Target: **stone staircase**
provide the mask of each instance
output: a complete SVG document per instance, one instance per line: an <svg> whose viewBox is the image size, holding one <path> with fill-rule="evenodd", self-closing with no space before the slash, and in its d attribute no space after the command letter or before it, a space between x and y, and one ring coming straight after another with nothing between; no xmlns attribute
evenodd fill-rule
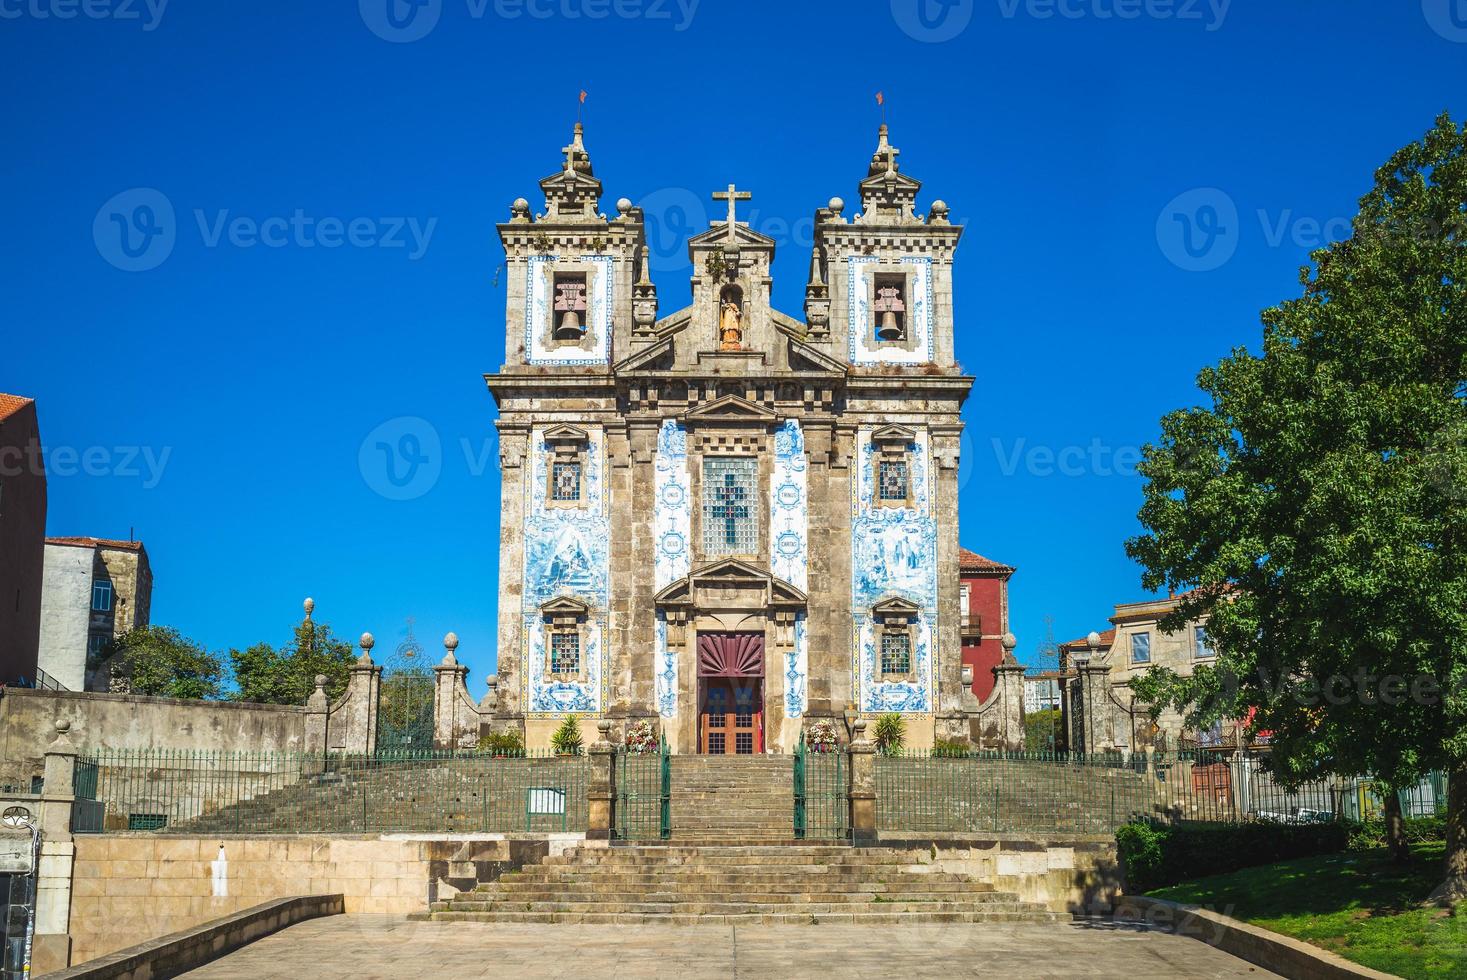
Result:
<svg viewBox="0 0 1467 980"><path fill-rule="evenodd" d="M671 823L673 840L686 843L755 842L786 842L794 840L793 781L793 759L790 755L724 756L686 755L671 758Z"/></svg>
<svg viewBox="0 0 1467 980"><path fill-rule="evenodd" d="M581 847L511 873L411 917L419 920L506 923L809 924L826 923L1053 922L1062 916L971 877L934 870L929 852L810 844L756 845L688 845L675 843L665 846Z"/></svg>

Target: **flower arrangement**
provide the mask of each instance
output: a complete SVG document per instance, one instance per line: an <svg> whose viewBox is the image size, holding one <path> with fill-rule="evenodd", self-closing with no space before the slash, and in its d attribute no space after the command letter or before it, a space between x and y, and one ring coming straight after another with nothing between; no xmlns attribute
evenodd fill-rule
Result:
<svg viewBox="0 0 1467 980"><path fill-rule="evenodd" d="M625 744L628 751L635 753L647 753L656 752L660 745L658 733L650 721L643 720L634 723L626 730Z"/></svg>
<svg viewBox="0 0 1467 980"><path fill-rule="evenodd" d="M810 724L805 731L805 739L807 747L814 752L826 753L836 751L838 743L837 733L832 723L826 720L819 720Z"/></svg>

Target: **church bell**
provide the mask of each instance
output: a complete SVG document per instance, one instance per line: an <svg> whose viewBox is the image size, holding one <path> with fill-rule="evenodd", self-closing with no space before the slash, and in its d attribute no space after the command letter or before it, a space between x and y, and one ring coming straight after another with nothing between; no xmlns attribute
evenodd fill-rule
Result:
<svg viewBox="0 0 1467 980"><path fill-rule="evenodd" d="M879 341L898 341L902 339L902 330L897 318L897 314L890 309L881 314L876 334Z"/></svg>
<svg viewBox="0 0 1467 980"><path fill-rule="evenodd" d="M582 327L578 312L572 308L564 311L556 331L556 340L577 340L583 335Z"/></svg>

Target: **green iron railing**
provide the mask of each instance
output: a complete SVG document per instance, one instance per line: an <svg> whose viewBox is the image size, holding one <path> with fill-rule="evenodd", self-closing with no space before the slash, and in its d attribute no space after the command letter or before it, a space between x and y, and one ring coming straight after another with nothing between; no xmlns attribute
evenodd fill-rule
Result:
<svg viewBox="0 0 1467 980"><path fill-rule="evenodd" d="M793 826L795 839L849 839L849 819L848 770L844 751L838 748L827 751L810 751L803 741L796 748L793 768L794 796Z"/></svg>
<svg viewBox="0 0 1467 980"><path fill-rule="evenodd" d="M1232 822L1263 820L1285 823L1306 823L1368 818L1373 799L1368 780L1334 778L1287 790L1262 769L1260 758L1201 753L1159 754L1058 755L1042 753L971 753L903 751L895 755L878 755L874 761L878 831L966 832L989 831L1108 833L1133 820ZM1445 802L1444 781L1434 777L1403 797L1403 811L1421 814L1437 801Z"/></svg>
<svg viewBox="0 0 1467 980"><path fill-rule="evenodd" d="M668 839L671 835L671 756L666 740L660 740L656 751L634 753L620 748L616 757L617 796L615 816L615 838L623 840Z"/></svg>
<svg viewBox="0 0 1467 980"><path fill-rule="evenodd" d="M584 756L562 756L547 752L507 754L443 751L382 752L372 756L289 753L243 753L177 750L105 751L78 761L78 787L88 780L96 812L80 822L78 832L145 830L181 833L296 833L580 831L586 828L590 761Z"/></svg>

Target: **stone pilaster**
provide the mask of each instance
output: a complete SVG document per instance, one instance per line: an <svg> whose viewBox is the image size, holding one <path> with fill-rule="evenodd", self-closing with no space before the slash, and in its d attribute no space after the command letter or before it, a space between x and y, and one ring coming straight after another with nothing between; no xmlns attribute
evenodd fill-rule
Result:
<svg viewBox="0 0 1467 980"><path fill-rule="evenodd" d="M32 973L38 975L69 967L71 954L70 917L75 848L71 831L77 751L70 737L70 723L63 720L55 723L56 735L46 752L44 763L44 784L39 817L40 850L36 884L36 907L32 956Z"/></svg>
<svg viewBox="0 0 1467 980"><path fill-rule="evenodd" d="M597 725L599 738L590 748L591 772L587 790L588 808L587 841L610 841L615 825L616 778L615 766L616 746L610 741L612 725L611 720L603 719Z"/></svg>
<svg viewBox="0 0 1467 980"><path fill-rule="evenodd" d="M937 585L938 619L935 629L935 712L959 708L962 702L961 621L958 549L959 505L958 473L960 424L952 425L933 425L930 430L934 472L932 504L937 533Z"/></svg>
<svg viewBox="0 0 1467 980"><path fill-rule="evenodd" d="M1112 714L1110 699L1110 663L1093 661L1078 668L1079 681L1083 703L1084 752L1091 753L1104 751L1113 747Z"/></svg>
<svg viewBox="0 0 1467 980"><path fill-rule="evenodd" d="M522 599L524 570L523 534L530 427L528 423L512 423L501 420L497 423L500 440L501 486L497 673L500 680L496 701L496 717L501 719L500 728L519 726L523 731L523 677L522 652L524 648Z"/></svg>
<svg viewBox="0 0 1467 980"><path fill-rule="evenodd" d="M455 633L448 633L444 641L446 652L441 662L433 668L435 682L434 713L434 748L458 748L461 737L468 728L477 734L478 718L469 718L467 684L468 668L457 661L455 652L459 642Z"/></svg>
<svg viewBox="0 0 1467 980"><path fill-rule="evenodd" d="M360 640L362 655L350 668L347 689L341 698L331 707L327 723L327 741L331 750L356 755L371 755L375 750L375 746L382 668L373 663L370 652L375 642L370 633L364 633Z"/></svg>
<svg viewBox="0 0 1467 980"><path fill-rule="evenodd" d="M853 739L849 747L850 773L850 826L853 845L858 846L870 845L876 841L876 816L875 747L865 735L866 721L858 718L853 723Z"/></svg>

